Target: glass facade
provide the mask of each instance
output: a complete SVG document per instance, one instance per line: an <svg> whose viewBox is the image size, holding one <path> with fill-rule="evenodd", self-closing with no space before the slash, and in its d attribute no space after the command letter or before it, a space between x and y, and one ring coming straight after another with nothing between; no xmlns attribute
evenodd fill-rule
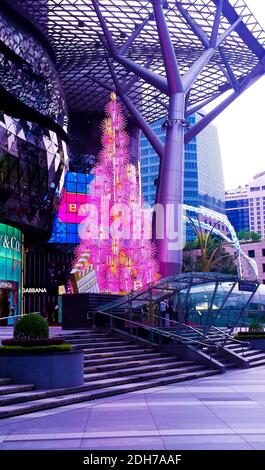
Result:
<svg viewBox="0 0 265 470"><path fill-rule="evenodd" d="M147 139L142 134L141 141L141 159L142 191L145 201L152 206L155 202L156 184L156 180L158 176L159 168L159 158ZM193 139L193 141L185 146L184 175L184 202L187 204L198 206L198 178L197 155L197 150L196 139ZM153 130L163 143L165 141L165 137L166 131L161 127L165 119L161 119L151 124ZM191 116L189 120L193 125L195 122L195 117Z"/></svg>
<svg viewBox="0 0 265 470"><path fill-rule="evenodd" d="M26 243L33 235L33 229L38 232L39 239L47 237L47 232L51 231L52 220L61 196L68 159L66 147L62 139L53 132L39 126L38 124L21 119L16 119L0 112L0 217L2 221L13 223L21 227L26 237Z"/></svg>
<svg viewBox="0 0 265 470"><path fill-rule="evenodd" d="M57 73L48 53L38 39L33 37L32 32L27 32L22 25L17 24L13 24L13 20L8 16L6 12L0 11L0 42L2 46L0 50L0 73L1 87L8 95L3 97L7 103L8 107L12 105L11 95L16 101L15 107L24 113L27 113L26 107L38 113L43 117L47 118L61 127L65 124L66 110L66 105L64 96Z"/></svg>
<svg viewBox="0 0 265 470"><path fill-rule="evenodd" d="M224 183L222 166L217 132L214 126L209 126L209 129L203 131L200 135L193 139L185 146L184 163L184 203L195 207L202 206L224 213L225 212L224 193ZM159 158L150 144L142 133L141 140L141 170L142 192L145 201L152 206L155 201L156 186L159 169ZM165 119L161 119L151 124L152 128L161 141L165 142L166 131L161 127ZM194 230L187 224L186 231L186 237L188 241L194 239ZM197 119L196 114L187 119L193 126Z"/></svg>
<svg viewBox="0 0 265 470"><path fill-rule="evenodd" d="M93 178L93 175L73 172L68 172L66 176L63 194L58 213L54 221L53 232L49 243L69 243L78 244L80 241L78 233L78 224L85 218L78 214L81 205L88 202L89 185Z"/></svg>
<svg viewBox="0 0 265 470"><path fill-rule="evenodd" d="M0 326L8 324L12 324L11 311L11 307L13 307L14 314L19 315L20 311L21 286L22 274L22 233L17 229L7 225L0 224ZM10 316L9 320L1 320L1 318Z"/></svg>
<svg viewBox="0 0 265 470"><path fill-rule="evenodd" d="M213 325L218 327L222 327L226 326L231 327L237 322L240 316L242 321L249 325L254 321L265 322L265 286L260 285L257 291L248 305L248 301L252 293L239 291L238 286L235 286L227 299L228 293L232 287L232 283L223 282L218 285L217 290L215 284L211 283L198 286L192 287L188 297L187 304L189 312L188 320L192 324L197 325L208 326ZM181 291L181 299L185 300L186 290ZM243 310L244 313L242 317Z"/></svg>
<svg viewBox="0 0 265 470"><path fill-rule="evenodd" d="M199 206L203 206L218 212L225 213L225 199L224 180L222 163L219 140L217 128L213 125L209 125L196 137L197 149L198 169L199 191ZM196 121L201 119L201 116L196 115Z"/></svg>
<svg viewBox="0 0 265 470"><path fill-rule="evenodd" d="M249 199L238 199L236 200L227 200L225 204L226 206L226 214L229 220L237 233L242 230L249 231L250 224L249 215Z"/></svg>
<svg viewBox="0 0 265 470"><path fill-rule="evenodd" d="M59 76L54 64L55 58L47 39L22 16L13 12L11 6L4 5L0 10L0 71L1 93L0 126L0 218L1 222L13 225L21 229L25 237L25 243L27 247L33 243L47 241L51 233L53 219L60 201L66 171L68 167L68 159L65 130L68 122L67 106Z"/></svg>

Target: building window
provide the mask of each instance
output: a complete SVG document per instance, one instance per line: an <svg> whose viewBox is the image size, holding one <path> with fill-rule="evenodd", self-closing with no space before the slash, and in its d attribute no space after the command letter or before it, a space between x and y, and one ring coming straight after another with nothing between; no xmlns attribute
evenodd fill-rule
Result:
<svg viewBox="0 0 265 470"><path fill-rule="evenodd" d="M265 273L265 266L264 262L262 266L263 268L263 273Z"/></svg>
<svg viewBox="0 0 265 470"><path fill-rule="evenodd" d="M265 249L262 249L262 256L265 257Z"/></svg>
<svg viewBox="0 0 265 470"><path fill-rule="evenodd" d="M255 250L249 250L248 252L248 256L251 258L255 258ZM265 264L264 265L265 267Z"/></svg>

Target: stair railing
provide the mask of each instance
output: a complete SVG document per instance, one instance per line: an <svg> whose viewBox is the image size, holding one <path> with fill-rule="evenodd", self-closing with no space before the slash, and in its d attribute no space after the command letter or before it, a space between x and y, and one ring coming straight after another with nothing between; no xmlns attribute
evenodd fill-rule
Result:
<svg viewBox="0 0 265 470"><path fill-rule="evenodd" d="M219 346L205 333L208 329L203 328L203 332L200 330L190 325L173 320L170 319L169 321L172 325L172 323L179 329L183 328L200 336L201 341L193 340L194 344L196 341L198 345L204 346L211 345L214 349L218 350ZM121 310L122 314L126 315L126 322L131 324L146 325L142 322L138 322L133 319L133 314L137 314L132 308L130 304L127 311ZM161 326L166 321L164 317L152 313L152 318L157 320ZM113 314L113 303L107 307L112 310L112 313L109 314L110 318L110 326L113 327L113 318L122 318L114 315ZM138 310L138 315L140 314L143 320L144 314L142 310ZM107 314L106 310L101 310L97 313ZM156 327L152 327L149 322L149 329L154 331ZM175 333L176 334L174 335L184 339L183 335ZM119 305L114 305L114 308L126 304L121 302ZM93 316L93 325L95 328L95 313ZM165 329L164 331L161 327L156 330L165 333ZM125 303L128 305L128 302ZM174 333L170 333L173 335Z"/></svg>
<svg viewBox="0 0 265 470"><path fill-rule="evenodd" d="M251 346L249 342L245 341L241 341L235 338L229 333L224 332L224 331L217 327L213 326L210 328L222 334L224 338L222 343L221 346L224 347L225 347L228 340L230 340L234 342L234 343L238 343L241 347L242 352L241 353L243 357L245 354L245 348L249 348Z"/></svg>
<svg viewBox="0 0 265 470"><path fill-rule="evenodd" d="M175 320L171 320L170 318L169 322L172 324L173 323L176 327L180 329L182 328L195 333L204 339L209 341L210 343L214 343L213 342L205 333L194 327L188 324L179 322ZM153 315L154 318L158 319L161 324L164 323L165 323L165 318L158 315Z"/></svg>
<svg viewBox="0 0 265 470"><path fill-rule="evenodd" d="M127 331L117 326L116 321L121 321L126 324L130 326L130 333L140 338L141 337L137 329L138 328L142 329L146 331L151 335L151 343L161 345L164 337L171 340L175 340L179 343L189 345L195 345L205 351L207 349L210 360L212 360L211 354L213 349L215 353L219 351L219 346L210 342L205 342L190 338L186 338L181 335L174 332L170 332L154 326L144 324L136 320L131 319L124 315L120 316L104 311L99 310L93 313L93 317L98 313L104 315L109 318L111 327L122 332ZM158 342L154 343L154 337L156 334L158 337ZM133 332L133 328L137 328L135 332ZM180 323L180 325L184 325Z"/></svg>

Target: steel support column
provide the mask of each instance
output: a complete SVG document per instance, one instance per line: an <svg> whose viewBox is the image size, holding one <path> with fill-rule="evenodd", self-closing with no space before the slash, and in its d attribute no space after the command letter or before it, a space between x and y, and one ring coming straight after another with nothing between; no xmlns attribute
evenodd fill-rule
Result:
<svg viewBox="0 0 265 470"><path fill-rule="evenodd" d="M162 276L167 276L181 273L182 259L182 219L178 220L179 205L183 204L183 185L184 163L184 128L183 124L185 121L185 93L178 93L170 96L164 157L160 163L160 178L159 182L156 202L162 205L163 209L164 221L164 236L162 240L156 238L154 233L154 238L157 244L158 256Z"/></svg>

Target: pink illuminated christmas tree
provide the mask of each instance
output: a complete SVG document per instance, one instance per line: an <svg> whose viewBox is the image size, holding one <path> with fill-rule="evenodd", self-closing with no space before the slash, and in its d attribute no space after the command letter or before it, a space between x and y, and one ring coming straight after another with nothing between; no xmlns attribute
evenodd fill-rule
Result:
<svg viewBox="0 0 265 470"><path fill-rule="evenodd" d="M125 131L125 120L122 113L120 104L116 99L115 93L111 93L111 99L106 108L107 117L103 120L102 127L103 134L101 139L102 149L99 155L99 161L94 168L94 178L89 196L89 202L86 206L86 219L82 225L81 236L82 241L77 250L78 259L82 258L83 254L89 254L87 263L93 264L97 277L100 292L126 293L143 287L159 278L158 264L155 258L155 247L146 234L146 211L142 209L143 204L140 192L139 176L135 166L130 163L129 144L129 137Z"/></svg>

